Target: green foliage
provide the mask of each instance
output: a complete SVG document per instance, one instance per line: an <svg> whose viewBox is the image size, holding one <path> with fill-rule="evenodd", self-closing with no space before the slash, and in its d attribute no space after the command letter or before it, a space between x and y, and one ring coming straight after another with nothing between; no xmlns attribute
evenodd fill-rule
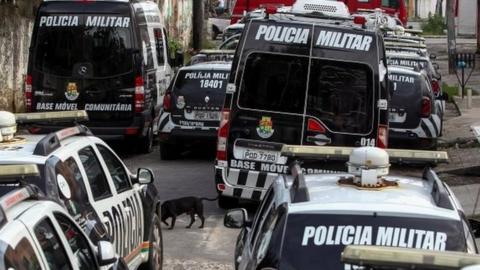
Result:
<svg viewBox="0 0 480 270"><path fill-rule="evenodd" d="M453 96L458 95L458 87L457 85L453 86L451 86L445 83L442 83L442 90L443 92L448 94L449 100L447 100L451 102L453 98Z"/></svg>
<svg viewBox="0 0 480 270"><path fill-rule="evenodd" d="M437 14L433 15L433 16L429 15L429 18L423 23L422 24L422 29L424 34L431 35L444 35L444 29L446 29L446 24L445 20L441 15Z"/></svg>
<svg viewBox="0 0 480 270"><path fill-rule="evenodd" d="M181 43L179 41L172 37L169 37L169 43L170 53L171 55L169 56L174 58L177 51L183 51L183 47Z"/></svg>

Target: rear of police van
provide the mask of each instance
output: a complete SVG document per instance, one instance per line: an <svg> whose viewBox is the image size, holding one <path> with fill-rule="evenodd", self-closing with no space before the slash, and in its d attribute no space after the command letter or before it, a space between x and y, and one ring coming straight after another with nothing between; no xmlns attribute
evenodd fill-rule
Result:
<svg viewBox="0 0 480 270"><path fill-rule="evenodd" d="M94 134L106 138L121 138L131 135L135 136L140 135L150 114L145 114L151 97L145 90L141 66L142 60L136 36L138 36L134 26L133 10L128 1L45 1L40 6L35 22L31 45L28 72L26 80L26 103L28 111L86 110L89 114L88 126ZM40 125L32 131L47 132L56 127Z"/></svg>
<svg viewBox="0 0 480 270"><path fill-rule="evenodd" d="M257 20L253 20L247 26L243 36L240 41L234 61L219 133L217 152L217 179L224 178L224 183L217 181L217 190L224 188L223 195L259 200L276 175L288 173L288 160L280 155L281 144L306 145L357 146L370 146L387 147L388 123L386 79L382 41L376 33L349 27L334 27L322 24L291 23Z"/></svg>

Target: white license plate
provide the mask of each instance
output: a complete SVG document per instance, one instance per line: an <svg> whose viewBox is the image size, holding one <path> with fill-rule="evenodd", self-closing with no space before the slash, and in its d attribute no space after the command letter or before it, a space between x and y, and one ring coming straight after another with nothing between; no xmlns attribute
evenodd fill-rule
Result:
<svg viewBox="0 0 480 270"><path fill-rule="evenodd" d="M194 111L194 119L197 120L220 120L220 114L219 112L205 111Z"/></svg>
<svg viewBox="0 0 480 270"><path fill-rule="evenodd" d="M245 149L243 152L242 158L246 160L260 161L265 162L275 163L279 160L280 154L279 152L275 152L256 149Z"/></svg>
<svg viewBox="0 0 480 270"><path fill-rule="evenodd" d="M402 123L404 122L406 118L406 114L404 114L401 116L400 117L398 113L394 113L390 112L389 115L389 122L396 123Z"/></svg>

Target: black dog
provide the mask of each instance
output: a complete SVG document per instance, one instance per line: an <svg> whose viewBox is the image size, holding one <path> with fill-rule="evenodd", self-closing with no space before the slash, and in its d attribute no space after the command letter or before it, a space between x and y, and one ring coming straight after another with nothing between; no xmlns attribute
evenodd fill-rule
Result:
<svg viewBox="0 0 480 270"><path fill-rule="evenodd" d="M206 198L190 197L184 197L176 199L165 201L161 206L161 221L168 226L170 225L165 220L171 217L172 221L169 229L173 229L175 225L176 217L181 214L186 213L190 215L191 219L190 224L185 228L190 228L195 221L195 214L197 214L201 220L201 224L199 228L203 228L205 219L203 213L203 200L214 201L218 198L210 199Z"/></svg>

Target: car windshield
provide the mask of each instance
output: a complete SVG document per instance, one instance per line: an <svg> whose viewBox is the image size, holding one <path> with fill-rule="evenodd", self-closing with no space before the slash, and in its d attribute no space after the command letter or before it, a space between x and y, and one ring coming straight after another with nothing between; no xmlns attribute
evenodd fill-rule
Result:
<svg viewBox="0 0 480 270"><path fill-rule="evenodd" d="M228 81L229 71L219 70L183 70L179 72L175 83L174 90L176 95L188 95L199 91L200 90L221 90L225 91L226 87Z"/></svg>
<svg viewBox="0 0 480 270"><path fill-rule="evenodd" d="M345 215L311 214L291 214L288 218L280 265L281 269L291 270L296 269L306 270L311 269L318 269L318 265L322 265L322 269L329 270L348 269L340 261L341 253L346 245L374 245L398 247L407 247L423 249L445 251L445 250L466 252L466 245L461 221L429 218L416 218L373 215Z"/></svg>
<svg viewBox="0 0 480 270"><path fill-rule="evenodd" d="M412 92L417 91L421 91L422 87L423 80L419 77L413 75L409 75L404 73L399 73L391 72L388 76L389 80L391 84L390 91L390 96L400 96L404 95L406 96L410 96Z"/></svg>
<svg viewBox="0 0 480 270"><path fill-rule="evenodd" d="M42 72L60 76L69 76L88 75L92 77L107 77L122 74L131 71L133 63L131 24L129 17L113 16L79 15L74 16L54 15L40 16L35 48L34 65L36 69Z"/></svg>

